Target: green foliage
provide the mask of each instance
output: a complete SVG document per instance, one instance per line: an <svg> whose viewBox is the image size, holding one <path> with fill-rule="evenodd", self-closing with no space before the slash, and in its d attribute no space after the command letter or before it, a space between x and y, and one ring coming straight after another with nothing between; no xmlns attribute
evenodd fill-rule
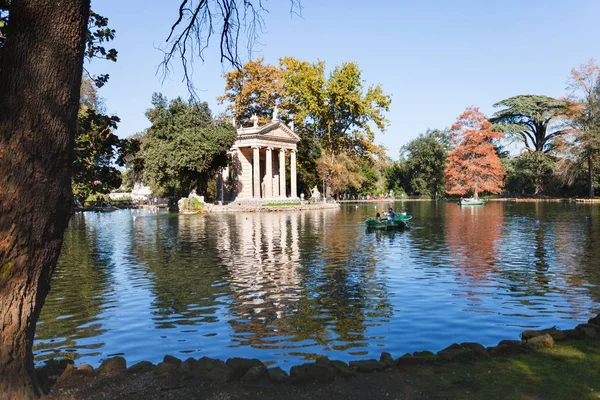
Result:
<svg viewBox="0 0 600 400"><path fill-rule="evenodd" d="M190 211L197 211L199 212L204 211L205 203L202 202L196 198L191 197L193 198L184 198L183 201L183 210Z"/></svg>
<svg viewBox="0 0 600 400"><path fill-rule="evenodd" d="M364 180L360 188L360 192L370 194L376 194L374 193L380 194L377 186L379 180L379 176L375 168L367 164L363 164L362 167L361 172L364 178Z"/></svg>
<svg viewBox="0 0 600 400"><path fill-rule="evenodd" d="M451 147L450 136L447 130L429 129L427 131L401 148L400 155L400 161L389 167L386 171L387 190L393 190L396 195L405 193L411 196L429 197L434 198L437 192L440 197L444 192L444 182L447 153Z"/></svg>
<svg viewBox="0 0 600 400"><path fill-rule="evenodd" d="M396 197L403 193L407 193L403 186L404 178L406 174L405 170L406 170L404 163L400 162L395 162L390 165L385 171L386 188L393 191Z"/></svg>
<svg viewBox="0 0 600 400"><path fill-rule="evenodd" d="M88 28L86 34L86 44L85 55L88 60L95 58L105 59L111 61L116 62L117 58L117 50L113 48L108 50L104 47L105 43L114 40L115 36L115 30L108 27L108 18L101 16L90 9L90 13L88 23ZM102 74L93 78L95 85L99 88L103 86L109 79L109 74Z"/></svg>
<svg viewBox="0 0 600 400"><path fill-rule="evenodd" d="M107 193L121 185L120 171L115 166L112 160L116 159L117 164L122 166L123 162L120 157L121 141L113 132L119 121L118 117L101 114L94 109L88 109L80 112L77 136L75 140L72 182L73 196L81 202L93 193Z"/></svg>
<svg viewBox="0 0 600 400"><path fill-rule="evenodd" d="M444 184L446 160L450 146L450 136L447 131L433 130L429 130L424 134L420 135L417 139L411 141L401 149L401 162L404 163L404 175L406 192L412 196L435 197L435 195L442 196L444 192Z"/></svg>
<svg viewBox="0 0 600 400"><path fill-rule="evenodd" d="M298 145L298 158L299 190L307 193L314 185L319 183L323 176L318 173L317 160L326 152L334 162L339 154L347 152L358 162L372 168L377 158L384 158L385 152L374 144L375 129L382 131L386 129L388 122L384 115L389 109L391 97L385 94L381 86L365 86L359 67L354 63L345 63L334 68L328 76L325 72L325 62L310 63L287 57L281 59L279 67L264 64L262 58L247 63L239 70L226 74L226 92L219 100L228 103L227 112L244 125L248 123L251 115L256 114L262 123L269 122L275 105L281 106L279 117L285 121L293 120L296 133L302 138ZM360 185L339 189L343 191L360 190Z"/></svg>
<svg viewBox="0 0 600 400"><path fill-rule="evenodd" d="M309 195L311 189L321 181L317 167L317 160L322 156L322 149L316 137L312 135L308 134L306 135L300 135L300 141L297 145L297 161L298 187L299 193L305 193Z"/></svg>
<svg viewBox="0 0 600 400"><path fill-rule="evenodd" d="M569 107L570 102L540 95L520 95L506 99L494 104L494 107L507 107L494 114L490 120L492 124L492 129L503 133L508 137L512 137L522 142L529 151L540 151L547 152L552 150L552 143L554 139L564 134L565 130L551 124L564 117Z"/></svg>
<svg viewBox="0 0 600 400"><path fill-rule="evenodd" d="M210 178L222 167L226 165L227 160L226 153L233 144L237 136L236 130L229 122L214 120L207 103L184 102L180 97L170 102L161 94L155 93L152 98L152 108L147 111L146 115L152 124L138 140L141 148L137 154L128 160L137 166L137 173L141 172L143 181L150 185L154 192L167 196L184 196L195 188L200 192L205 191Z"/></svg>
<svg viewBox="0 0 600 400"><path fill-rule="evenodd" d="M504 159L502 163L506 170L505 185L505 190L518 195L524 194L531 195L548 194L548 190L555 185L553 171L556 159L551 155L541 152L535 152L529 153L525 152L519 157Z"/></svg>
<svg viewBox="0 0 600 400"><path fill-rule="evenodd" d="M330 154L336 155L342 152L351 152L357 155L372 160L373 155L384 156L374 142L375 134L373 127L384 132L389 122L384 116L391 103L391 97L383 92L381 85L365 87L358 64L347 62L334 68L326 79L325 74L325 64L321 61L311 64L288 57L280 60L280 64L283 71L283 80L286 91L286 96L282 104L289 113L294 115L294 122L301 134L311 134L318 138L321 146Z"/></svg>
<svg viewBox="0 0 600 400"><path fill-rule="evenodd" d="M108 27L108 18L102 16L90 9L87 31L86 30L85 56L88 61L94 58L98 58L116 62L118 53L116 49L106 49L105 44L115 39L115 30ZM11 0L0 0L0 58L2 55L6 41L9 13ZM98 88L102 87L109 79L109 74L102 74L95 77L91 77Z"/></svg>
<svg viewBox="0 0 600 400"><path fill-rule="evenodd" d="M78 120L77 135L75 139L73 163L72 188L74 196L81 204L93 193L105 194L120 186L122 182L120 172L117 166L123 166L125 154L127 147L127 140L121 140L113 132L119 121L118 117L104 114L102 101L99 97L95 86L90 79L82 79L80 107L78 114Z"/></svg>

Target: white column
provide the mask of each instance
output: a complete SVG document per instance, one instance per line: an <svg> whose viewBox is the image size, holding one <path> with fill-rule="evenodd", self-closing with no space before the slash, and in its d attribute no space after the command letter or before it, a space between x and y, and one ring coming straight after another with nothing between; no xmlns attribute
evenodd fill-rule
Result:
<svg viewBox="0 0 600 400"><path fill-rule="evenodd" d="M254 187L253 194L253 198L258 199L260 198L260 160L259 147L253 147L253 189Z"/></svg>
<svg viewBox="0 0 600 400"><path fill-rule="evenodd" d="M280 149L279 158L279 165L280 187L280 197L285 198L286 196L286 188L285 183L286 185L285 176L285 149Z"/></svg>
<svg viewBox="0 0 600 400"><path fill-rule="evenodd" d="M265 192L264 196L268 198L273 197L273 187L272 164L272 148L266 148L266 161L265 188Z"/></svg>
<svg viewBox="0 0 600 400"><path fill-rule="evenodd" d="M291 196L289 197L295 198L299 197L298 196L297 191L297 185L296 178L297 180L296 165L296 151L292 149L290 156L291 181Z"/></svg>

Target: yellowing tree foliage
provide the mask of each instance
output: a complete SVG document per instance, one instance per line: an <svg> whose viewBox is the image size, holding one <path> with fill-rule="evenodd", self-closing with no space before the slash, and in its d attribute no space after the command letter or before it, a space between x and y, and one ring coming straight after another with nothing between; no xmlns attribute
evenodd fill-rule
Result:
<svg viewBox="0 0 600 400"><path fill-rule="evenodd" d="M469 107L459 117L451 129L452 140L456 146L448 155L448 164L446 170L446 192L450 194L463 195L471 191L476 199L480 192L501 193L504 184L503 179L505 174L499 158L494 149L492 140L504 138L502 134L491 130L491 124L485 115L479 111L479 107Z"/></svg>

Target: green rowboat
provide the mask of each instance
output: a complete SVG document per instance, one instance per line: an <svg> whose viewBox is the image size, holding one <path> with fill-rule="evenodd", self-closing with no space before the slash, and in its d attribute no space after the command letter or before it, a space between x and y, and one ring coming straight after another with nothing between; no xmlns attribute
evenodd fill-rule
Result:
<svg viewBox="0 0 600 400"><path fill-rule="evenodd" d="M458 200L458 205L462 205L460 206L467 205L482 205L484 204L484 200L478 199L463 199L462 201Z"/></svg>
<svg viewBox="0 0 600 400"><path fill-rule="evenodd" d="M410 227L408 222L413 217L409 215L397 215L391 220L384 218L381 219L381 222L379 222L374 218L367 219L365 222L368 229L381 229L385 230L400 229L405 229Z"/></svg>

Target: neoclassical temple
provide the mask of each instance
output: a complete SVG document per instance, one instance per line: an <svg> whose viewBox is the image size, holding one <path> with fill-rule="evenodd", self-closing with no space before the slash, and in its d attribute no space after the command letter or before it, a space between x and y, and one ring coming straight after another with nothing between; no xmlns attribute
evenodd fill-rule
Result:
<svg viewBox="0 0 600 400"><path fill-rule="evenodd" d="M293 124L287 125L278 119L277 107L274 109L272 121L262 126L258 126L258 116L252 116L253 126L248 128L241 127L237 129L238 137L228 154L229 158L229 165L222 172L218 180L219 198L225 201L251 201L293 199L298 199L297 187L296 156L297 142L301 139L294 133ZM289 162L289 177L286 176L286 166Z"/></svg>

